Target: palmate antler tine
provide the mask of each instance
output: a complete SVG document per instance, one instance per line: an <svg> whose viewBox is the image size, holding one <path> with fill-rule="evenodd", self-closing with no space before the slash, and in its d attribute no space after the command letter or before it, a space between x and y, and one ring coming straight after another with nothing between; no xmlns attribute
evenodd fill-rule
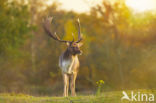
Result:
<svg viewBox="0 0 156 103"><path fill-rule="evenodd" d="M75 39L74 38L74 34L72 33L73 40L72 41L73 43Z"/></svg>
<svg viewBox="0 0 156 103"><path fill-rule="evenodd" d="M78 43L81 41L82 41L83 38L82 37L81 31L80 22L79 18L77 19L78 25L78 40L75 42Z"/></svg>
<svg viewBox="0 0 156 103"><path fill-rule="evenodd" d="M58 41L59 39L60 41L60 39L56 33L56 31L54 34Z"/></svg>
<svg viewBox="0 0 156 103"><path fill-rule="evenodd" d="M56 33L56 32L53 34L50 29L50 24L51 26L50 22L51 24L53 17L50 17L46 18L46 19L43 23L43 27L46 33L55 40L59 41L60 42L65 42L66 43L71 41L62 40L60 39Z"/></svg>

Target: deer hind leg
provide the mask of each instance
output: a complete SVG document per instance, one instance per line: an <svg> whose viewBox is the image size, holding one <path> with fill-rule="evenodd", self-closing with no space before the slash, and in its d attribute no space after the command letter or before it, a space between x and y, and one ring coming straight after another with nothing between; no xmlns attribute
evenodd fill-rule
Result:
<svg viewBox="0 0 156 103"><path fill-rule="evenodd" d="M71 94L72 96L76 96L75 87L75 83L77 75L77 73L75 73L71 75L70 78L70 86Z"/></svg>
<svg viewBox="0 0 156 103"><path fill-rule="evenodd" d="M66 96L64 97L68 96L68 92L69 84L69 76L67 74L63 74L64 86L64 91L63 96Z"/></svg>

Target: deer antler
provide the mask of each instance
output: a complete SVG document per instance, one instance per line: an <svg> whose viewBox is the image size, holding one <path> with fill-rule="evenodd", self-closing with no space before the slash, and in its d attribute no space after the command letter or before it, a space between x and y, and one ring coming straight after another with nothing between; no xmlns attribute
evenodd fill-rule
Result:
<svg viewBox="0 0 156 103"><path fill-rule="evenodd" d="M46 33L55 40L59 41L60 42L66 42L64 43L70 42L70 43L74 42L74 37L72 33L73 39L72 41L61 40L57 34L56 33L56 32L53 34L50 29L50 24L51 26L50 22L51 24L53 17L48 17L48 19L47 17L43 23L43 27ZM78 24L78 28L79 26L78 31L78 40L75 42L78 43L83 39L81 34L80 23L79 19L77 20Z"/></svg>
<svg viewBox="0 0 156 103"><path fill-rule="evenodd" d="M47 17L43 23L43 27L46 33L55 40L60 41L58 42L63 42L68 43L66 42L70 42L72 41L61 40L57 34L56 33L56 32L53 34L50 29L50 24L51 26L50 22L51 24L53 17L48 17L48 19Z"/></svg>
<svg viewBox="0 0 156 103"><path fill-rule="evenodd" d="M78 40L75 42L78 43L83 40L81 32L80 22L79 18L77 19L78 25Z"/></svg>

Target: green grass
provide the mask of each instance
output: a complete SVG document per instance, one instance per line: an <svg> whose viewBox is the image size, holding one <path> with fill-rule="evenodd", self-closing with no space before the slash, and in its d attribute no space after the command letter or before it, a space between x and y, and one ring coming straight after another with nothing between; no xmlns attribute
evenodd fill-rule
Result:
<svg viewBox="0 0 156 103"><path fill-rule="evenodd" d="M135 102L131 102L124 100L126 101L122 101L120 100L123 95L122 96L122 91L114 91L110 92L104 92L102 93L98 96L93 95L85 96L79 95L81 96L71 97L49 97L43 96L45 97L38 97L32 96L21 94L16 94L12 93L8 94L0 94L0 103L133 103ZM156 90L134 90L134 92L148 93L152 93L152 94L156 95ZM132 90L125 91L128 93L129 96L131 91ZM139 103L147 103L145 102L136 102Z"/></svg>

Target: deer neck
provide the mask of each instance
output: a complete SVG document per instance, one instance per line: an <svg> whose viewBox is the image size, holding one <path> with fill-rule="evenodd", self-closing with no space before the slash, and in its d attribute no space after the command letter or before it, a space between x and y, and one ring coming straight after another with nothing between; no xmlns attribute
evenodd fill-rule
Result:
<svg viewBox="0 0 156 103"><path fill-rule="evenodd" d="M65 60L70 59L72 59L76 56L78 55L73 55L67 48L65 52L64 51L64 56L63 57Z"/></svg>

